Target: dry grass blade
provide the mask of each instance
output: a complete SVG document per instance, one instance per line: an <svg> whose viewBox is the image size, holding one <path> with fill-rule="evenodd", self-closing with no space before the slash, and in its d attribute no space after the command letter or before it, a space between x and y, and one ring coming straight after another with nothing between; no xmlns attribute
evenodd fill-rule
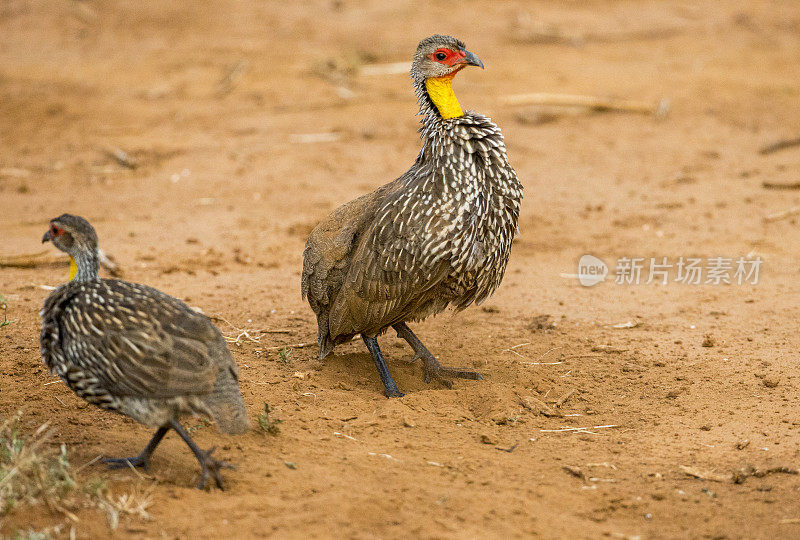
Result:
<svg viewBox="0 0 800 540"><path fill-rule="evenodd" d="M261 335L254 336L250 333L258 333L262 334L269 333L283 333L283 331L257 330L249 330L238 327L223 317L213 315L209 318L216 321L222 321L231 327L235 331L230 334L223 334L224 339L229 343L233 343L240 347L244 340L254 343L260 343Z"/></svg>
<svg viewBox="0 0 800 540"><path fill-rule="evenodd" d="M580 427L568 427L557 429L540 429L540 432L557 433L586 433L595 434L589 430L596 429L602 429L615 428L620 426L618 425L596 425L598 426Z"/></svg>
<svg viewBox="0 0 800 540"><path fill-rule="evenodd" d="M137 492L115 496L108 494L98 494L97 507L105 513L108 524L111 530L118 529L120 517L127 516L132 516L144 520L149 520L150 516L147 510L152 505L151 496L153 487L142 493Z"/></svg>
<svg viewBox="0 0 800 540"><path fill-rule="evenodd" d="M554 347L547 350L538 357L536 361L528 362L521 362L525 365L558 365L563 363L563 360L551 362L542 362L541 360L550 353L563 348L564 347ZM531 344L530 342L526 342L505 349L501 352L509 352L521 358L528 359L530 358L514 350Z"/></svg>
<svg viewBox="0 0 800 540"><path fill-rule="evenodd" d="M42 424L31 436L23 437L17 428L20 416L18 414L4 422L0 428L0 515L20 504L36 504L43 501L51 511L61 513L73 522L77 521L77 517L73 514L60 502L75 486L67 456L65 446L61 445L60 452L54 453L48 443L53 433L48 423Z"/></svg>

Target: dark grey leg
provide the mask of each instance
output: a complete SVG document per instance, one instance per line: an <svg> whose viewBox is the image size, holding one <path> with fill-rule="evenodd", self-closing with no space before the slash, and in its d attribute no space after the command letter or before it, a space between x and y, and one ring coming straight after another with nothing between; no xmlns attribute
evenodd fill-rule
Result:
<svg viewBox="0 0 800 540"><path fill-rule="evenodd" d="M449 378L459 378L475 380L483 380L483 376L476 371L464 369L459 369L442 366L438 361L404 322L392 325L398 336L406 341L412 347L415 352L414 361L418 358L423 360L425 376L425 382L428 383L433 379L438 380L448 388L452 388L452 382Z"/></svg>
<svg viewBox="0 0 800 540"><path fill-rule="evenodd" d="M113 458L103 459L102 462L108 464L108 469L115 469L132 467L142 467L146 472L149 468L151 455L164 437L171 428L170 426L161 426L155 433L146 447L138 456L126 458Z"/></svg>
<svg viewBox="0 0 800 540"><path fill-rule="evenodd" d="M378 371L381 379L385 387L385 395L390 398L393 397L401 397L405 395L400 392L389 371L387 364L381 352L376 338L361 335L372 357Z"/></svg>
<svg viewBox="0 0 800 540"><path fill-rule="evenodd" d="M223 461L217 460L211 456L217 447L213 447L206 451L200 449L188 434L176 420L171 420L170 425L179 435L189 447L199 462L202 471L201 480L197 487L204 490L209 475L213 478L218 488L224 490L220 469L225 468L236 469L233 466Z"/></svg>

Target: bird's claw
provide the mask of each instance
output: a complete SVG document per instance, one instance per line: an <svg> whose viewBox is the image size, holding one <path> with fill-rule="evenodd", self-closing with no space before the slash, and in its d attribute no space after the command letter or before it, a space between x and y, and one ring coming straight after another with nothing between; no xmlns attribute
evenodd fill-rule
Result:
<svg viewBox="0 0 800 540"><path fill-rule="evenodd" d="M456 379L483 380L483 376L476 371L464 369L459 369L442 366L435 357L431 356L421 356L425 361L424 369L425 377L425 382L429 383L433 380L437 380L447 388L451 389L453 385L452 379Z"/></svg>
<svg viewBox="0 0 800 540"><path fill-rule="evenodd" d="M103 459L102 463L106 464L108 469L114 470L115 469L123 469L133 467L141 468L146 471L149 471L150 462L149 457L135 456L136 457L120 458L111 458Z"/></svg>
<svg viewBox="0 0 800 540"><path fill-rule="evenodd" d="M216 449L216 445L208 450L203 452L197 459L200 461L202 470L200 482L197 487L202 490L205 489L209 476L213 478L216 485L219 489L224 491L224 486L220 470L224 468L236 470L236 467L224 461L213 458L212 454Z"/></svg>

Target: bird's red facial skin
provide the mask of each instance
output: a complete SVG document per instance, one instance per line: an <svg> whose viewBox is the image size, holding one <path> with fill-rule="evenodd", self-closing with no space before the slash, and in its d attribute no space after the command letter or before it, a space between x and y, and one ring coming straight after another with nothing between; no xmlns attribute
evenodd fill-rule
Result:
<svg viewBox="0 0 800 540"><path fill-rule="evenodd" d="M445 48L440 48L429 55L429 58L434 61L445 65L451 67L463 60L466 56L465 52L461 51L455 51Z"/></svg>
<svg viewBox="0 0 800 540"><path fill-rule="evenodd" d="M51 224L50 231L49 230L51 237L56 237L62 235L65 231L62 229L53 224Z"/></svg>

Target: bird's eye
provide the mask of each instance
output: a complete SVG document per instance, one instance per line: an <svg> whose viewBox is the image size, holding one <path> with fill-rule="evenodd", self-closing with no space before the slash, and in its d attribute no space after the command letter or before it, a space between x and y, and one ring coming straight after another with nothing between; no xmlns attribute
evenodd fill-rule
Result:
<svg viewBox="0 0 800 540"><path fill-rule="evenodd" d="M442 61L446 59L446 54L442 52L438 52L435 54L435 58L440 61Z"/></svg>
<svg viewBox="0 0 800 540"><path fill-rule="evenodd" d="M63 229L61 229L55 225L51 223L50 233L53 237L58 236L64 233Z"/></svg>

